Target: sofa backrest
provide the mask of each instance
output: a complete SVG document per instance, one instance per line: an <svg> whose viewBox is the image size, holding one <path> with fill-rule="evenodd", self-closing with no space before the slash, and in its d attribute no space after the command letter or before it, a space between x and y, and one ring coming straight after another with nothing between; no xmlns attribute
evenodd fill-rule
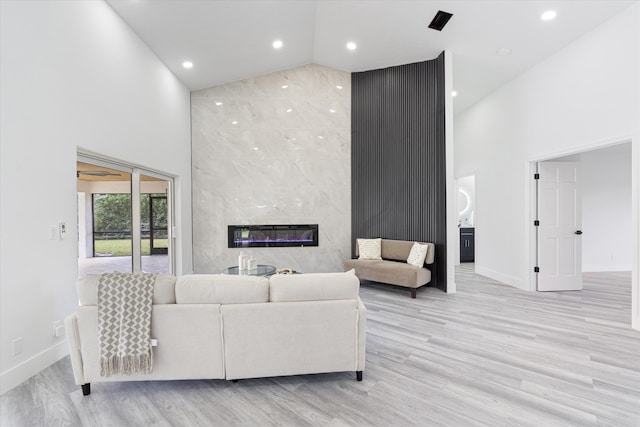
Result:
<svg viewBox="0 0 640 427"><path fill-rule="evenodd" d="M277 302L310 301L331 300L358 299L359 287L360 283L353 271L342 273L320 273L298 274L276 274L270 278L269 283L270 301Z"/></svg>
<svg viewBox="0 0 640 427"><path fill-rule="evenodd" d="M269 302L269 283L268 278L245 275L205 274L190 274L178 278L175 289L176 302L180 304L233 304L246 303Z"/></svg>
<svg viewBox="0 0 640 427"><path fill-rule="evenodd" d="M278 274L269 278L244 275L204 274L192 274L183 276L177 279L172 275L161 273L157 275L154 285L153 304L236 304L243 303L309 301L350 299L357 299L359 292L359 281L353 272L341 273ZM96 306L98 301L98 285L101 274L89 274L79 278L76 284L80 306Z"/></svg>
<svg viewBox="0 0 640 427"><path fill-rule="evenodd" d="M381 256L383 259L400 261L406 261L411 251L414 241L395 240L387 239L381 239ZM427 254L425 260L425 264L433 264L435 253L435 244L431 243L419 242L418 243L428 246ZM355 245L356 256L359 256L358 245Z"/></svg>
<svg viewBox="0 0 640 427"><path fill-rule="evenodd" d="M101 274L88 274L79 278L76 283L76 287L80 306L93 306L97 305L98 299L98 285ZM176 300L175 290L176 278L174 275L159 273L154 284L153 299L153 304L174 304Z"/></svg>

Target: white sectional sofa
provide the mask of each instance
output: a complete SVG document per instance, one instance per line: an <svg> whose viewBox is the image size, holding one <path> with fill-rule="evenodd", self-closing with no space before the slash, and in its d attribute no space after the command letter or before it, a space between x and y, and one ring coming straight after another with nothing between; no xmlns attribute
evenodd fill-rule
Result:
<svg viewBox="0 0 640 427"><path fill-rule="evenodd" d="M263 277L220 275L188 275L177 278L164 274L158 275L155 281L151 322L151 338L158 343L153 349L153 372L148 374L101 376L98 349L97 290L100 275L90 275L77 280L79 307L65 321L75 383L82 386L84 395L89 394L91 382L196 379L236 379L349 371L355 371L357 379L361 381L365 363L365 343L366 309L359 297L359 280L352 272L285 275L276 275L268 279Z"/></svg>

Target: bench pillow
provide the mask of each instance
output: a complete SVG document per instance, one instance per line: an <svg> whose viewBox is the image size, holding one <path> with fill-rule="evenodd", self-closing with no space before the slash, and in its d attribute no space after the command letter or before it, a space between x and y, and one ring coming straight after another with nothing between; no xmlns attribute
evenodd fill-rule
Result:
<svg viewBox="0 0 640 427"><path fill-rule="evenodd" d="M416 242L413 245L409 255L407 259L407 263L414 266L419 268L423 267L427 253L428 249L428 245L422 245Z"/></svg>
<svg viewBox="0 0 640 427"><path fill-rule="evenodd" d="M359 259L368 259L381 260L381 245L382 239L378 238L376 239L357 239Z"/></svg>

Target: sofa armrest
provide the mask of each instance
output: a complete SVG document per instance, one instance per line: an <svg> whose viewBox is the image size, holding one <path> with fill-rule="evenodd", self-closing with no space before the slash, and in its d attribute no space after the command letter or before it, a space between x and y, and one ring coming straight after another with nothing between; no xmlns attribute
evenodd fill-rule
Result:
<svg viewBox="0 0 640 427"><path fill-rule="evenodd" d="M81 352L81 347L80 336L78 327L76 314L75 313L66 317L64 321L71 362L74 378L76 385L82 385L86 383L84 376L83 364Z"/></svg>

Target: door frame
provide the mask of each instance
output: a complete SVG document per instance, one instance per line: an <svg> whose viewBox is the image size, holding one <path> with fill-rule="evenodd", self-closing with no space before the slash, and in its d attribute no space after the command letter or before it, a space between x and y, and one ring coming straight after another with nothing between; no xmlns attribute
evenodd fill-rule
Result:
<svg viewBox="0 0 640 427"><path fill-rule="evenodd" d="M537 173L542 175L537 179L534 179L536 190L536 214L535 219L540 220L540 225L534 227L536 234L536 266L540 267L540 272L534 275L536 279L536 292L542 292L565 291L579 291L583 289L582 272L582 238L575 236L577 230L582 229L582 215L581 160L565 160L566 158L561 161L553 161L537 162L536 167ZM548 218L541 218L541 192L544 178L543 165L552 165L564 167L571 167L576 171L577 181L571 183L563 182L554 182L554 188L564 187L568 184L573 184L577 198L576 203L574 203L574 213L579 217L576 224L571 227L575 246L579 255L579 266L575 261L576 252L574 252L574 271L579 270L579 273L574 275L575 280L579 281L579 286L569 286L573 289L541 289L541 275L546 274L547 265L542 265L541 258L541 242L542 228L550 226L546 223ZM554 282L558 278L548 278L542 283L548 287L554 288L549 281ZM556 261L559 261L559 254L556 254ZM545 249L549 247L543 244ZM557 207L555 212L558 213ZM544 184L548 184L545 180Z"/></svg>
<svg viewBox="0 0 640 427"><path fill-rule="evenodd" d="M632 260L632 312L631 327L640 330L640 283L639 279L640 231L640 143L638 137L630 136L623 136L615 139L601 141L576 148L552 152L537 156L530 157L526 162L525 193L525 233L526 245L529 249L526 265L528 273L527 291L536 291L536 275L534 271L537 260L537 233L532 221L536 218L537 205L537 197L534 176L538 162L547 161L561 157L578 154L625 143L631 143L632 155L632 228L633 237Z"/></svg>

